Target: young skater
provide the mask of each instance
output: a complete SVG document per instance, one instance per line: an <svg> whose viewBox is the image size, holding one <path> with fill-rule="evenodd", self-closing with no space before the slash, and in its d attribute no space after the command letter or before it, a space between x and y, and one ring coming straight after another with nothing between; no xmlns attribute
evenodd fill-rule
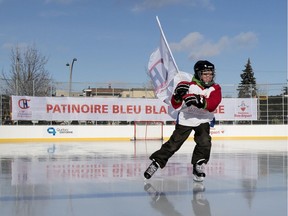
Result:
<svg viewBox="0 0 288 216"><path fill-rule="evenodd" d="M205 177L204 166L209 161L211 148L210 123L214 118L213 112L221 102L222 97L220 84L219 85L214 82L215 74L215 69L213 64L206 60L199 60L194 66L194 75L191 82L183 81L177 84L171 99L171 103L174 109L178 110L178 115L175 128L169 140L162 145L160 149L153 153L149 158L152 162L144 173L145 178L149 179L156 172L159 167L164 168L169 159L175 152L179 150L182 145L188 138L193 129L195 131L194 140L196 143L193 153L191 162L193 166L193 179L196 181L203 181Z"/></svg>

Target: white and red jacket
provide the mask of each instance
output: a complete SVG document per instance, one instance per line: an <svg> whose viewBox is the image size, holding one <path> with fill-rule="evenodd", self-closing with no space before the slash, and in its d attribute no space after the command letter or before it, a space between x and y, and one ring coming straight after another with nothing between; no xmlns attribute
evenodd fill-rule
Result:
<svg viewBox="0 0 288 216"><path fill-rule="evenodd" d="M190 85L189 92L186 94L196 94L201 95L205 98L206 102L204 108L200 109L194 106L187 107L184 101L176 101L172 95L171 102L173 108L177 110L178 114L177 123L181 125L195 127L203 123L207 123L213 120L214 116L214 111L220 103L222 99L221 86L215 83L207 88L203 87L200 82L200 81L193 77L192 81L188 82L184 81L185 83Z"/></svg>

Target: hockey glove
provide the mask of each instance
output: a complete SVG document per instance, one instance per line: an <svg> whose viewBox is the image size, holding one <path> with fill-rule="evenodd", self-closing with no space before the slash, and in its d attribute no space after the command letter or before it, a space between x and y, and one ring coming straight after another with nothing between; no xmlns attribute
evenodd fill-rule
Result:
<svg viewBox="0 0 288 216"><path fill-rule="evenodd" d="M192 105L197 107L198 108L204 108L206 103L206 101L204 97L200 95L194 94L188 94L183 97L183 98L185 102L185 103L188 107Z"/></svg>
<svg viewBox="0 0 288 216"><path fill-rule="evenodd" d="M189 83L190 82L186 82L185 81L178 83L178 84L174 91L174 99L177 101L182 101L182 97L186 94L187 94L188 91L190 86Z"/></svg>

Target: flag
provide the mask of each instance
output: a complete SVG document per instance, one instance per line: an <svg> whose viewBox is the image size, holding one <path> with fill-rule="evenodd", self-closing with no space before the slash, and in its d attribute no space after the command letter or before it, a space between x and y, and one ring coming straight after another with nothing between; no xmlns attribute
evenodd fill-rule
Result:
<svg viewBox="0 0 288 216"><path fill-rule="evenodd" d="M157 97L161 100L167 103L167 99L170 98L171 95L173 91L173 83L172 81L177 73L178 73L178 68L173 57L173 56L166 39L160 23L158 17L156 17L159 27L161 35L160 36L160 45L151 55L148 64L148 72L153 84L154 89Z"/></svg>
<svg viewBox="0 0 288 216"><path fill-rule="evenodd" d="M168 108L168 113L171 117L176 119L178 112L177 110L174 110L171 104L171 98L173 94L176 85L181 81L192 81L192 76L191 74L179 71L165 36L160 23L158 17L156 17L160 31L160 45L151 55L148 64L148 72L153 84L154 90L156 94L157 98L158 98L165 103L169 105Z"/></svg>

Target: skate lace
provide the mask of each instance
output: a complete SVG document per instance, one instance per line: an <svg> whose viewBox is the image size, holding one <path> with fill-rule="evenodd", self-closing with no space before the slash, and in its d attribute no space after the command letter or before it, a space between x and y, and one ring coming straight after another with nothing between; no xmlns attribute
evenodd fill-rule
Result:
<svg viewBox="0 0 288 216"><path fill-rule="evenodd" d="M199 173L204 173L205 168L203 163L202 165L196 164L196 171Z"/></svg>
<svg viewBox="0 0 288 216"><path fill-rule="evenodd" d="M158 168L153 162L149 167L146 172L151 175L153 175L157 170Z"/></svg>

